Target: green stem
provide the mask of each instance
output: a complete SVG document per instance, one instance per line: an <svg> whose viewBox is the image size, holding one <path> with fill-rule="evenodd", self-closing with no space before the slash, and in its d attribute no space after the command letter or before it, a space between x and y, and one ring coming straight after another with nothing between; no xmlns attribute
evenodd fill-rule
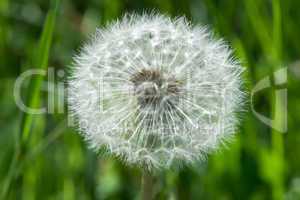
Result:
<svg viewBox="0 0 300 200"><path fill-rule="evenodd" d="M154 177L146 170L143 171L142 180L142 200L153 200L154 198Z"/></svg>

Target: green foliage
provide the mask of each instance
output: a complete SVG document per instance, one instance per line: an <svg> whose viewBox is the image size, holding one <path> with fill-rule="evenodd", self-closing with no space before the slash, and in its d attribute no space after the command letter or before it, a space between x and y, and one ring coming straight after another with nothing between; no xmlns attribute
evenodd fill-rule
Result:
<svg viewBox="0 0 300 200"><path fill-rule="evenodd" d="M235 50L235 54L247 69L246 80L246 87L249 93L260 80L269 75L273 81L273 72L283 67L288 69L288 84L281 86L288 88L288 132L283 134L270 128L255 117L249 106L243 114L239 132L234 141L221 151L208 157L208 161L194 166L186 167L179 172L172 171L158 174L159 180L157 184L157 199L164 199L282 199L295 200L300 199L300 136L299 125L300 113L299 100L300 64L299 60L300 50L300 23L299 0L229 0L225 1L215 0L99 0L81 1L77 0L51 1L32 0L28 1L18 0L0 0L0 104L1 108L0 117L0 199L138 199L140 194L140 173L138 169L125 166L116 159L98 156L86 147L82 139L68 124L67 111L63 114L57 111L59 106L55 107L55 113L38 115L24 113L16 106L13 94L15 80L27 69L47 69L54 66L54 73L64 70L71 64L74 53L78 51L81 45L96 28L120 17L126 12L141 12L153 9L172 16L185 15L194 23L208 24L217 37L224 37ZM37 108L47 105L50 95L43 91L46 76L35 76L22 89L22 96L27 106ZM272 83L272 87L262 91L254 96L254 106L257 111L271 117L284 108L283 102L276 102L275 93L279 88ZM280 111L273 123L281 126L285 116ZM55 83L62 84L63 78L55 78Z"/></svg>

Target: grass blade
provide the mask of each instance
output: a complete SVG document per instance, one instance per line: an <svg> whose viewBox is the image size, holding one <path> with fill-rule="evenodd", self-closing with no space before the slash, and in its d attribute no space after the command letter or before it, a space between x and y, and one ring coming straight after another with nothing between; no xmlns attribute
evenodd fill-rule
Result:
<svg viewBox="0 0 300 200"><path fill-rule="evenodd" d="M34 62L36 69L47 69L50 48L51 46L53 35L57 10L58 1L56 1L56 5L49 10L44 24L43 29L38 47L35 55ZM21 121L20 132L20 137L17 137L17 144L15 154L13 157L7 176L4 182L2 191L1 192L0 199L5 199L6 196L12 181L15 177L15 170L17 166L20 161L21 151L21 146L22 148L27 140L28 140L33 123L33 115L28 113L23 113ZM28 96L27 101L27 106L31 108L37 108L40 103L40 93L42 82L44 77L40 77L31 80L27 95ZM21 141L18 140L21 138Z"/></svg>

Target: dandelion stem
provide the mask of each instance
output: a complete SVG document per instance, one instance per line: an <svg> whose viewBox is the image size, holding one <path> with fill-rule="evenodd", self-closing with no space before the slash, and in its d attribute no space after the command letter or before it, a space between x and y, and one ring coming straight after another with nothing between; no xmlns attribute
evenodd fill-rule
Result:
<svg viewBox="0 0 300 200"><path fill-rule="evenodd" d="M142 200L153 200L154 198L154 177L146 170L143 171L142 180Z"/></svg>

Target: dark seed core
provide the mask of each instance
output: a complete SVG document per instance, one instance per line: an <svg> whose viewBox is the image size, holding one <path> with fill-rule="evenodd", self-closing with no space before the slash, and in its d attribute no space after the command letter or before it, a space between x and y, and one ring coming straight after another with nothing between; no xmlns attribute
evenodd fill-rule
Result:
<svg viewBox="0 0 300 200"><path fill-rule="evenodd" d="M142 107L150 105L160 105L163 103L169 103L169 106L173 104L175 99L178 99L179 93L180 95L180 90L181 82L173 77L165 77L161 71L154 69L143 69L138 72L132 75L130 80L134 86L134 93L137 97L139 103Z"/></svg>

